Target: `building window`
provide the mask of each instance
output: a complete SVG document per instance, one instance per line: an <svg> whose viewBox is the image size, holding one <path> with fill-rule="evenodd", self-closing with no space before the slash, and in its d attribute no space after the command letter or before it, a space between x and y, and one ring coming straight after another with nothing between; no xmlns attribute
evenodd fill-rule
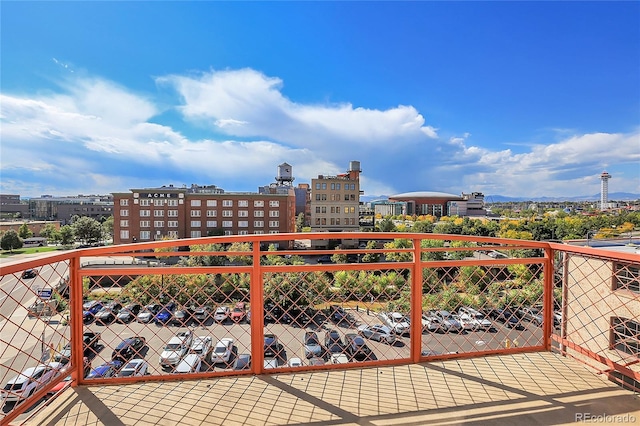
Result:
<svg viewBox="0 0 640 426"><path fill-rule="evenodd" d="M195 220L190 222L190 225L192 228L201 227L201 221L200 221Z"/></svg>
<svg viewBox="0 0 640 426"><path fill-rule="evenodd" d="M164 217L164 210L154 210L154 217Z"/></svg>
<svg viewBox="0 0 640 426"><path fill-rule="evenodd" d="M227 227L225 228L233 227L233 222L231 221L222 221L222 227Z"/></svg>
<svg viewBox="0 0 640 426"><path fill-rule="evenodd" d="M264 200L254 200L254 207L258 207L260 208L264 207Z"/></svg>
<svg viewBox="0 0 640 426"><path fill-rule="evenodd" d="M140 200L139 201L139 205L142 206L150 206L150 200L148 199L142 199Z"/></svg>
<svg viewBox="0 0 640 426"><path fill-rule="evenodd" d="M233 235L233 232L230 230L225 230L224 233L224 235L228 236L229 235Z"/></svg>
<svg viewBox="0 0 640 426"><path fill-rule="evenodd" d="M120 220L120 226L123 227L128 227L129 225L129 221L127 220Z"/></svg>
<svg viewBox="0 0 640 426"><path fill-rule="evenodd" d="M269 211L269 217L279 217L279 211L275 210L276 211Z"/></svg>
<svg viewBox="0 0 640 426"><path fill-rule="evenodd" d="M154 227L156 228L160 228L164 227L164 221L154 221Z"/></svg>
<svg viewBox="0 0 640 426"><path fill-rule="evenodd" d="M269 227L279 227L279 221L269 221Z"/></svg>
<svg viewBox="0 0 640 426"><path fill-rule="evenodd" d="M238 221L238 227L240 228L244 228L248 227L248 221Z"/></svg>
<svg viewBox="0 0 640 426"><path fill-rule="evenodd" d="M349 201L349 194L344 194L344 201Z"/></svg>
<svg viewBox="0 0 640 426"><path fill-rule="evenodd" d="M238 235L248 235L248 231L246 230L240 230L238 233Z"/></svg>
<svg viewBox="0 0 640 426"><path fill-rule="evenodd" d="M316 218L315 223L316 225L320 225L320 218Z"/></svg>
<svg viewBox="0 0 640 426"><path fill-rule="evenodd" d="M321 208L321 212L325 214L327 213L327 208L326 206L322 206Z"/></svg>
<svg viewBox="0 0 640 426"><path fill-rule="evenodd" d="M171 207L175 207L178 206L178 200L173 199L169 199L167 205Z"/></svg>
<svg viewBox="0 0 640 426"><path fill-rule="evenodd" d="M210 228L217 228L217 221L215 220L210 220L212 221L207 221L207 227Z"/></svg>
<svg viewBox="0 0 640 426"><path fill-rule="evenodd" d="M316 193L315 197L316 201L320 201L321 197L320 198L320 194Z"/></svg>
<svg viewBox="0 0 640 426"><path fill-rule="evenodd" d="M254 234L258 235L259 233L260 235L265 233L264 232L263 230L256 230L255 229Z"/></svg>
<svg viewBox="0 0 640 426"><path fill-rule="evenodd" d="M206 215L208 217L217 217L217 210L207 210Z"/></svg>
<svg viewBox="0 0 640 426"><path fill-rule="evenodd" d="M256 210L255 212L254 210L254 215L252 216L257 217L264 217L264 211L260 210Z"/></svg>
<svg viewBox="0 0 640 426"><path fill-rule="evenodd" d="M320 206L316 206L316 213L320 213Z"/></svg>
<svg viewBox="0 0 640 426"><path fill-rule="evenodd" d="M167 231L169 232L167 234L169 238L177 239L178 237L178 231Z"/></svg>
<svg viewBox="0 0 640 426"><path fill-rule="evenodd" d="M178 221L168 221L167 224L168 222L168 227L171 228L177 228L178 226ZM174 231L169 231L172 232Z"/></svg>
<svg viewBox="0 0 640 426"><path fill-rule="evenodd" d="M269 207L279 207L279 201L277 200L270 200L269 203Z"/></svg>
<svg viewBox="0 0 640 426"><path fill-rule="evenodd" d="M613 290L627 290L636 293L640 293L640 265L636 264L618 263L614 263Z"/></svg>
<svg viewBox="0 0 640 426"><path fill-rule="evenodd" d="M160 207L164 206L165 200L161 199L155 199L154 202L154 206Z"/></svg>
<svg viewBox="0 0 640 426"><path fill-rule="evenodd" d="M225 207L232 207L233 205L233 201L231 200L223 200L222 202L222 206Z"/></svg>
<svg viewBox="0 0 640 426"><path fill-rule="evenodd" d="M146 228L150 227L150 221L148 220L141 220L140 223L140 227L142 228Z"/></svg>
<svg viewBox="0 0 640 426"><path fill-rule="evenodd" d="M335 190L336 188L335 187L335 183L331 183L331 190Z"/></svg>
<svg viewBox="0 0 640 426"><path fill-rule="evenodd" d="M140 231L140 239L143 240L150 240L151 238L151 236L150 231Z"/></svg>
<svg viewBox="0 0 640 426"><path fill-rule="evenodd" d="M331 225L335 225L335 218L330 218L330 223Z"/></svg>
<svg viewBox="0 0 640 426"><path fill-rule="evenodd" d="M341 222L340 218L336 218L336 225L340 225L341 223Z"/></svg>
<svg viewBox="0 0 640 426"><path fill-rule="evenodd" d="M611 317L610 344L610 349L616 349L636 357L640 359L640 324L636 321L620 317Z"/></svg>
<svg viewBox="0 0 640 426"><path fill-rule="evenodd" d="M121 230L120 233L120 239L129 239L129 230Z"/></svg>
<svg viewBox="0 0 640 426"><path fill-rule="evenodd" d="M193 217L200 217L201 215L201 211L199 210L191 210L190 212L190 216Z"/></svg>
<svg viewBox="0 0 640 426"><path fill-rule="evenodd" d="M350 207L346 206L344 208L344 213L347 214L349 213L349 208Z"/></svg>
<svg viewBox="0 0 640 426"><path fill-rule="evenodd" d="M341 185L340 183L336 183L336 190L340 190L341 189Z"/></svg>
<svg viewBox="0 0 640 426"><path fill-rule="evenodd" d="M327 199L327 194L321 194L321 201L326 201Z"/></svg>
<svg viewBox="0 0 640 426"><path fill-rule="evenodd" d="M316 183L315 188L316 186L316 190L320 190L321 188L321 187L320 183Z"/></svg>
<svg viewBox="0 0 640 426"><path fill-rule="evenodd" d="M170 217L178 217L178 210L168 210L167 212L167 216Z"/></svg>
<svg viewBox="0 0 640 426"><path fill-rule="evenodd" d="M199 230L192 230L190 234L191 236L191 238L197 238L201 237L201 231Z"/></svg>
<svg viewBox="0 0 640 426"><path fill-rule="evenodd" d="M140 210L140 217L150 217L151 215L151 211L149 210Z"/></svg>
<svg viewBox="0 0 640 426"><path fill-rule="evenodd" d="M264 221L256 220L258 221L254 221L254 227L256 228L260 228L264 227Z"/></svg>
<svg viewBox="0 0 640 426"><path fill-rule="evenodd" d="M193 207L200 207L201 205L201 200L197 200L193 199L195 200L191 200L190 205Z"/></svg>
<svg viewBox="0 0 640 426"><path fill-rule="evenodd" d="M207 207L216 207L217 205L217 200L207 200Z"/></svg>
<svg viewBox="0 0 640 426"><path fill-rule="evenodd" d="M248 200L238 200L238 207L248 207Z"/></svg>
<svg viewBox="0 0 640 426"><path fill-rule="evenodd" d="M270 229L269 234L277 234L280 232L277 230L271 230Z"/></svg>
<svg viewBox="0 0 640 426"><path fill-rule="evenodd" d="M128 199L121 199L120 202L120 206L128 206Z"/></svg>
<svg viewBox="0 0 640 426"><path fill-rule="evenodd" d="M327 185L326 183L322 183L322 185L321 189L325 190L327 189Z"/></svg>
<svg viewBox="0 0 640 426"><path fill-rule="evenodd" d="M222 216L225 217L233 217L233 211L229 210L223 210L222 213L223 213Z"/></svg>
<svg viewBox="0 0 640 426"><path fill-rule="evenodd" d="M127 209L121 209L120 211L120 215L125 217L129 215L129 213Z"/></svg>
<svg viewBox="0 0 640 426"><path fill-rule="evenodd" d="M238 211L238 217L248 217L249 215L247 210L242 210Z"/></svg>

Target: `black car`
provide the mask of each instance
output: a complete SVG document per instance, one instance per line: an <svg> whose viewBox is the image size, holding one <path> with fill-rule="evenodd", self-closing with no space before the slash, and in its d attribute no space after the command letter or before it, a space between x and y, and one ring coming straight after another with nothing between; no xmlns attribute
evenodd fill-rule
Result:
<svg viewBox="0 0 640 426"><path fill-rule="evenodd" d="M142 358L143 356L141 353L146 344L145 338L141 336L136 336L134 337L127 338L120 343L115 349L112 353L112 360L119 360L123 362L135 358Z"/></svg>
<svg viewBox="0 0 640 426"><path fill-rule="evenodd" d="M329 264L333 263L331 256L327 255L322 255L324 256L320 256L317 260L317 263L322 264Z"/></svg>
<svg viewBox="0 0 640 426"><path fill-rule="evenodd" d="M310 323L310 319L308 315L307 315L305 311L298 308L291 308L284 312L281 318L281 322L285 324L289 324L293 326L298 326L303 327Z"/></svg>
<svg viewBox="0 0 640 426"><path fill-rule="evenodd" d="M513 312L508 309L503 309L499 308L493 310L489 312L489 316L494 319L503 323L508 327L513 328L517 328L522 327L520 318Z"/></svg>
<svg viewBox="0 0 640 426"><path fill-rule="evenodd" d="M89 358L93 358L94 354L98 352L100 337L100 333L90 332L92 331L88 331L83 333L83 356ZM62 363L63 364L67 364L71 359L71 343L67 343L61 350L54 355L53 361Z"/></svg>
<svg viewBox="0 0 640 426"><path fill-rule="evenodd" d="M331 305L327 310L327 315L331 321L336 323L340 323L344 321L348 321L350 320L349 316L345 310L341 306L335 305Z"/></svg>
<svg viewBox="0 0 640 426"><path fill-rule="evenodd" d="M272 334L264 334L264 358L271 358L280 357L282 352L283 348L282 344L280 344L276 335Z"/></svg>
<svg viewBox="0 0 640 426"><path fill-rule="evenodd" d="M136 317L140 312L142 308L141 304L133 303L135 304L130 304L126 306L122 309L120 311L117 315L117 322L123 323L127 323L131 322L136 319Z"/></svg>
<svg viewBox="0 0 640 426"><path fill-rule="evenodd" d="M337 330L328 330L325 335L325 346L330 353L341 353L345 351L345 346L340 335Z"/></svg>
<svg viewBox="0 0 640 426"><path fill-rule="evenodd" d="M359 361L373 360L377 358L366 344L363 338L359 335L350 333L345 335L346 348L346 352L350 357L352 359Z"/></svg>
<svg viewBox="0 0 640 426"><path fill-rule="evenodd" d="M27 269L21 274L22 279L31 279L35 278L38 274L38 271L34 269Z"/></svg>

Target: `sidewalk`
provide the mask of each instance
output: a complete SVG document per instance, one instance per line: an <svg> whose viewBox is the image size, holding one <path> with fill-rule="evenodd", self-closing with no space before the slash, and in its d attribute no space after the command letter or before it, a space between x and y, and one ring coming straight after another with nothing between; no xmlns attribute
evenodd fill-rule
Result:
<svg viewBox="0 0 640 426"><path fill-rule="evenodd" d="M141 383L124 386L91 386L68 389L47 407L27 421L27 425L255 425L357 425L421 425L430 424L453 425L547 425L570 424L590 416L603 416L599 424L621 423L636 424L640 421L640 398L610 382L572 359L547 352L444 361L389 367L324 371L308 373L229 377L203 380Z"/></svg>

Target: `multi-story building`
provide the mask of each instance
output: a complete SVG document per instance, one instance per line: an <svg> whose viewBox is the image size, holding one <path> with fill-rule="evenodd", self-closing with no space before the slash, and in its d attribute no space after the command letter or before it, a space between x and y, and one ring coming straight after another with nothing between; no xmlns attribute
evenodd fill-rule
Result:
<svg viewBox="0 0 640 426"><path fill-rule="evenodd" d="M360 195L359 176L361 172L359 161L351 161L349 170L345 173L333 176L320 175L311 181L310 198L310 224L312 232L346 232L359 230L359 213Z"/></svg>
<svg viewBox="0 0 640 426"><path fill-rule="evenodd" d="M230 193L214 186L196 186L178 188L171 185L158 188L134 189L127 193L114 193L114 244L150 241L164 239L193 238L218 235L239 235L295 232L295 196L292 190L282 193Z"/></svg>
<svg viewBox="0 0 640 426"><path fill-rule="evenodd" d="M28 203L21 201L20 195L8 194L0 194L0 219L27 218L29 209Z"/></svg>
<svg viewBox="0 0 640 426"><path fill-rule="evenodd" d="M63 225L71 223L72 216L85 216L93 218L99 221L103 221L108 218L113 214L113 198L109 195L82 195L66 197L55 197L47 195L37 198L33 198L29 199L29 218L33 220L54 220L59 221Z"/></svg>

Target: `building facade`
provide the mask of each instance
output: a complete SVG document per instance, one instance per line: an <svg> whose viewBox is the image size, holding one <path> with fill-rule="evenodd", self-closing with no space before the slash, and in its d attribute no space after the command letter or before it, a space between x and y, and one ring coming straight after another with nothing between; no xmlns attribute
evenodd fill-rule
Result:
<svg viewBox="0 0 640 426"><path fill-rule="evenodd" d="M88 216L101 222L113 215L113 198L109 195L94 195L86 196L81 195L70 197L62 197L44 196L37 198L31 198L28 203L29 217L33 220L53 220L58 221L63 225L70 224L73 216Z"/></svg>
<svg viewBox="0 0 640 426"><path fill-rule="evenodd" d="M189 188L178 188L171 186L164 186L160 188L134 189L127 193L114 193L114 244L122 244L167 239L195 238L218 235L238 235L295 232L295 196L292 189L285 193L229 193L217 187L203 187L194 185Z"/></svg>
<svg viewBox="0 0 640 426"><path fill-rule="evenodd" d="M422 191L417 192L411 192L394 195L389 197L389 202L406 202L406 215L430 215L436 217L441 217L449 214L448 204L453 201L458 202L466 201L460 196L440 192ZM452 213L455 214L455 209Z"/></svg>

